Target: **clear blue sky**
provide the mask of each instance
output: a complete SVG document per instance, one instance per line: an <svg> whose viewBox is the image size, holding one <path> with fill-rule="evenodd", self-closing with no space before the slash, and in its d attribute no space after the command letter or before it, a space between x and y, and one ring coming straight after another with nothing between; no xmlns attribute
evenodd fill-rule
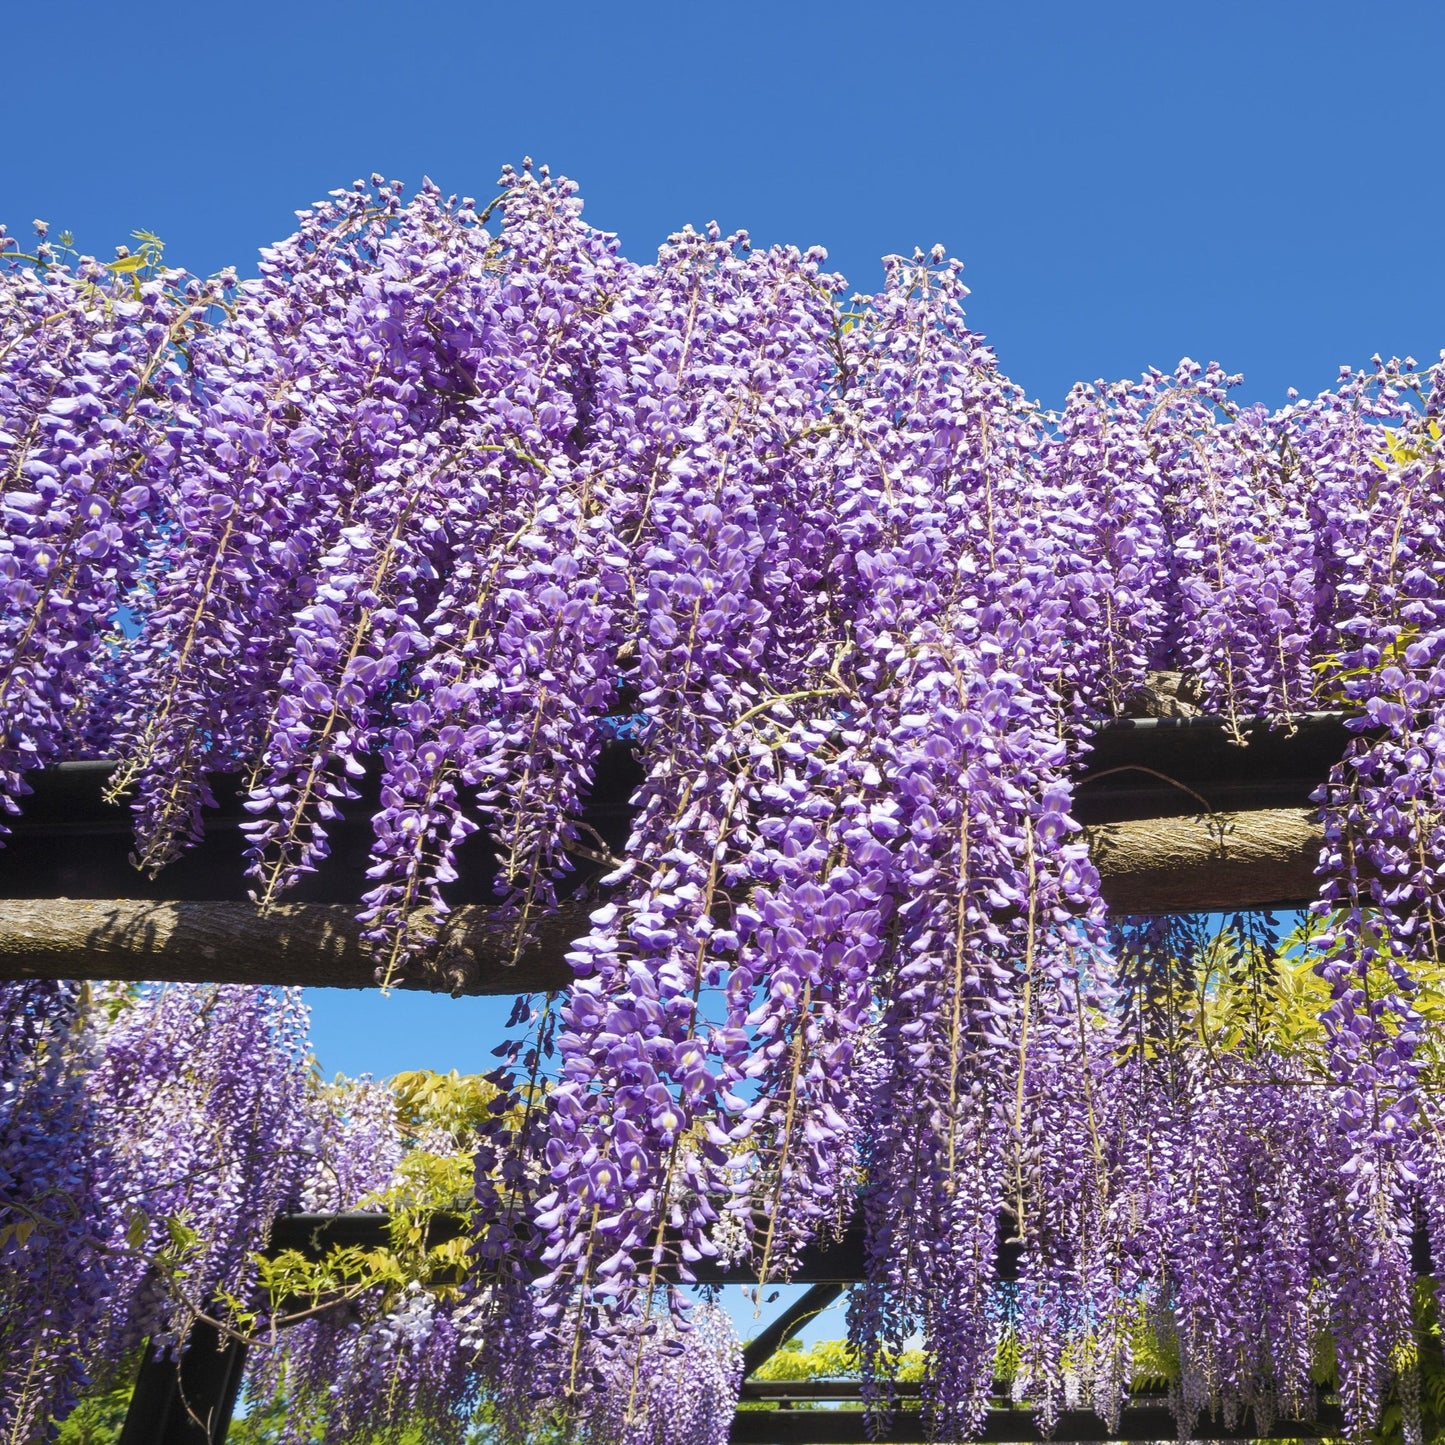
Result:
<svg viewBox="0 0 1445 1445"><path fill-rule="evenodd" d="M1445 9L1438 1L1226 0L1209 3L853 3L520 3L336 0L161 1L130 8L69 0L7 7L3 22L5 144L0 154L0 217L19 235L39 216L102 256L140 227L160 233L174 262L205 272L232 263L247 275L258 247L287 232L293 210L373 169L413 183L426 173L448 190L488 197L500 165L529 154L580 181L589 217L641 260L683 222L748 228L757 240L822 244L859 290L877 283L880 255L940 241L967 262L971 317L1028 392L1055 406L1075 379L1127 375L1189 355L1247 373L1246 395L1275 404L1290 384L1310 392L1377 351L1433 359L1445 343L1445 193L1438 180ZM316 995L317 1050L326 1069L482 1068L503 1016L492 1001Z"/></svg>

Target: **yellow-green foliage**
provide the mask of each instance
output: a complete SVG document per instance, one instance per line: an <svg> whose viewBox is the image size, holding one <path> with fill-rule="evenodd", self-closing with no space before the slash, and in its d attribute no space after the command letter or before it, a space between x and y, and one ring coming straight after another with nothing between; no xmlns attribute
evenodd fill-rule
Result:
<svg viewBox="0 0 1445 1445"><path fill-rule="evenodd" d="M1231 1058L1254 1061L1281 1058L1306 1065L1321 1081L1328 1077L1324 1030L1318 1019L1331 1002L1330 986L1316 973L1316 965L1335 951L1321 942L1333 923L1307 914L1277 946L1237 937L1231 924L1202 950L1198 972L1189 987L1180 989L1172 1011L1181 1029L1193 1033L1217 1063L1227 1066ZM1411 1003L1426 1022L1422 1047L1425 1089L1433 1092L1445 1085L1445 960L1411 961L1407 969L1418 986ZM1372 996L1383 996L1397 989L1384 964L1389 942L1383 931L1371 937L1368 923L1364 935L1379 953L1365 983ZM1386 1028L1398 1027L1398 1020L1384 1019Z"/></svg>
<svg viewBox="0 0 1445 1445"><path fill-rule="evenodd" d="M855 1353L845 1341L824 1341L805 1347L799 1339L787 1341L752 1377L764 1381L830 1380L856 1378L859 1373L858 1361ZM923 1356L920 1350L908 1350L901 1358L895 1377L901 1381L916 1381L923 1376Z"/></svg>
<svg viewBox="0 0 1445 1445"><path fill-rule="evenodd" d="M465 1148L476 1129L491 1115L491 1106L497 1095L496 1088L479 1075L463 1075L454 1070L444 1074L428 1070L413 1070L397 1074L389 1082L401 1131L413 1138L437 1132L449 1135L459 1148Z"/></svg>
<svg viewBox="0 0 1445 1445"><path fill-rule="evenodd" d="M130 1361L119 1383L98 1386L87 1392L76 1407L59 1426L55 1437L56 1445L112 1445L119 1439L133 1391L133 1380L138 1361Z"/></svg>
<svg viewBox="0 0 1445 1445"><path fill-rule="evenodd" d="M362 1208L390 1214L389 1243L382 1248L333 1247L318 1261L292 1250L257 1259L260 1283L269 1309L287 1315L330 1307L348 1300L365 1300L371 1308L383 1309L413 1282L444 1295L456 1290L468 1265L469 1241L464 1231L459 1237L437 1240L434 1220L439 1213L467 1216L473 1202L475 1137L478 1126L490 1116L497 1091L480 1076L417 1070L397 1075L390 1083L401 1137L409 1143L388 1185L360 1203ZM244 1310L238 1301L230 1302L238 1320L253 1326L260 1323L260 1312Z"/></svg>

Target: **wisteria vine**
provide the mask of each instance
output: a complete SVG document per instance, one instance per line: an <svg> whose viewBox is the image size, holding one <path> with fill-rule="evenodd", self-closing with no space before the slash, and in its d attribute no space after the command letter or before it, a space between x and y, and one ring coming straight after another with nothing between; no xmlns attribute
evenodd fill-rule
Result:
<svg viewBox="0 0 1445 1445"><path fill-rule="evenodd" d="M0 801L19 812L29 771L71 758L115 758L112 794L133 808L138 865L155 872L200 836L216 772L246 777L250 877L263 910L328 856L328 830L369 772L380 784L362 926L383 984L433 966L466 840L481 833L496 864L498 919L518 956L567 888L579 854L608 860L565 993L522 1003L475 1136L474 1249L464 1281L385 1296L384 1326L338 1315L301 1326L266 1378L276 1390L350 1380L305 1427L342 1440L357 1401L483 1398L519 1437L560 1409L602 1439L720 1441L737 1381L716 1318L677 1293L718 1255L785 1278L809 1244L863 1217L869 1276L853 1297L849 1330L870 1410L885 1418L898 1359L922 1336L924 1407L942 1439L979 1429L1008 1351L1014 1396L1048 1424L1080 1401L1114 1421L1129 1396L1141 1321L1170 1351L1181 1430L1206 1410L1305 1419L1316 1404L1326 1350L1349 1432L1362 1435L1412 1378L1415 1226L1445 1258L1445 1182L1428 994L1445 932L1445 488L1440 484L1445 367L1386 360L1273 412L1231 401L1235 379L1213 364L1076 387L1058 414L1029 401L964 321L961 267L941 250L887 259L879 293L852 297L823 254L686 229L641 265L583 222L574 186L526 166L488 206L372 179L312 206L248 281L167 270L152 243L107 265L0 236ZM8 985L0 1080L44 1102L0 1117L72 1211L50 1233L122 1350L170 1328L147 1215L116 1221L106 1181L188 1158L160 1080L198 1099L227 1140L214 1209L266 1220L306 1188L341 1201L381 1187L395 1160L379 1142L325 1187L296 1173L300 1044L280 996L162 991L89 1038L66 989ZM1109 918L1072 809L1093 730L1168 672L1239 741L1322 708L1350 712L1359 735L1319 796L1326 832L1315 920L1300 945L1315 979L1309 1039L1212 1030L1223 985L1242 970L1274 990L1283 964L1263 924L1229 926L1208 947L1180 926ZM581 817L620 710L642 771L625 855L612 858ZM184 1263L197 1302L254 1293L247 1252L213 1217ZM671 1418L675 1374L705 1357L711 1404ZM73 1153L84 1127L115 1140L105 1164ZM1018 1250L1018 1279L999 1280L1000 1241ZM191 1207L153 1183L158 1216ZM30 1409L61 1410L64 1374Z"/></svg>

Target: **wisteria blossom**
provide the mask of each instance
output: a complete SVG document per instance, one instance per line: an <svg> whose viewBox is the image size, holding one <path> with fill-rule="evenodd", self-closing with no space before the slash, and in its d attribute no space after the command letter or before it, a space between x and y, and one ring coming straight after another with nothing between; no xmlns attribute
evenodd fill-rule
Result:
<svg viewBox="0 0 1445 1445"><path fill-rule="evenodd" d="M368 890L355 905L381 984L428 976L467 857L495 866L497 927L518 957L590 858L591 927L573 945L569 989L518 1004L474 1139L469 1272L302 1323L256 1377L314 1401L292 1436L342 1441L382 1414L457 1439L480 1400L503 1435L561 1427L661 1445L723 1440L737 1385L736 1348L715 1309L682 1293L721 1254L768 1280L788 1277L810 1245L862 1218L867 1264L848 1326L870 1412L887 1416L898 1359L922 1336L924 1410L940 1439L979 1431L1007 1356L1014 1398L1049 1426L1076 1405L1117 1421L1145 1335L1168 1356L1178 1421L1309 1419L1327 1377L1355 1437L1414 1389L1415 1230L1445 1251L1438 1051L1427 1013L1445 932L1445 365L1378 359L1317 398L1243 407L1219 364L1076 386L1058 414L1032 403L967 324L962 267L941 249L886 258L879 292L853 296L823 253L686 228L641 264L583 221L574 185L527 165L487 204L372 178L307 209L250 280L99 263L0 238L0 806L23 810L29 771L70 759L114 758L113 797L133 811L137 865L155 874L201 836L216 774L245 779L249 878L263 910L324 862L339 812L377 782ZM0 984L0 1299L24 1302L0 1329L0 1378L42 1380L0 1409L7 1440L31 1439L94 1369L147 1338L164 1348L207 1301L249 1299L268 1222L284 1208L347 1209L385 1185L401 1149L383 1091L324 1106L307 1092L299 1005L277 991L156 989L116 999L105 1021L70 986ZM1357 736L1316 797L1325 823L1318 904L1298 946L1313 991L1304 1033L1211 1024L1240 977L1262 998L1285 968L1272 922L1234 919L1210 941L1178 921L1109 918L1073 806L1094 733L1166 673L1238 743L1319 710L1345 711ZM627 845L617 857L582 819L604 750L625 745L639 770ZM164 1221L189 1221L179 1276L155 1268ZM66 1290L64 1330L25 1282L44 1275ZM105 1347L88 1362L65 1355L60 1335L94 1329Z"/></svg>

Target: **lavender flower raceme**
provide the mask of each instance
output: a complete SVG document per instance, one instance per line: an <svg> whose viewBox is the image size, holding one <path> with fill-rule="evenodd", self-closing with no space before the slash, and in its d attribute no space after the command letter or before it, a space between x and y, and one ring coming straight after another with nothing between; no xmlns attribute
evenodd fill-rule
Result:
<svg viewBox="0 0 1445 1445"><path fill-rule="evenodd" d="M735 1368L716 1313L679 1293L716 1254L782 1279L812 1242L862 1217L868 1266L849 1324L868 1409L886 1415L899 1358L922 1335L924 1408L942 1438L977 1432L1001 1371L1046 1428L1080 1404L1114 1422L1145 1367L1166 1375L1182 1427L1309 1417L1327 1372L1355 1437L1418 1387L1411 1249L1416 1219L1445 1250L1437 1038L1445 909L1445 561L1440 464L1445 366L1378 360L1317 398L1245 408L1217 363L1076 387L1059 415L1032 405L966 323L961 268L941 251L888 258L877 294L850 297L822 254L685 228L643 265L584 223L574 185L528 164L485 206L372 178L307 209L250 280L198 281L162 267L155 247L110 265L0 242L0 796L14 813L35 766L114 755L114 795L132 799L139 864L155 872L200 836L215 772L245 777L252 887L266 909L327 858L333 821L370 776L380 788L361 922L379 980L467 982L468 959L440 955L465 858L493 865L499 931L519 958L551 911L585 885L596 906L559 996L520 1001L469 1150L475 1233L465 1281L409 1280L300 1327L256 1377L306 1403L294 1428L346 1440L371 1416L457 1438L481 1400L504 1437L558 1427L667 1445L725 1434ZM42 1266L75 1283L71 1322L97 1342L84 1361L35 1326L35 1387L4 1421L16 1440L144 1334L165 1344L206 1301L255 1291L257 1235L282 1207L351 1208L399 1159L396 1122L378 1085L323 1102L306 1080L299 1005L276 991L147 989L130 996L13 985L0 1026L6 1300ZM1319 796L1325 829L1318 906L1288 950L1274 921L1108 920L1073 805L1094 728L1131 710L1162 672L1238 741L1320 709L1346 710L1358 735ZM582 819L616 713L629 712L638 780L622 856ZM682 1378L707 1382L695 1412L679 1406Z"/></svg>

